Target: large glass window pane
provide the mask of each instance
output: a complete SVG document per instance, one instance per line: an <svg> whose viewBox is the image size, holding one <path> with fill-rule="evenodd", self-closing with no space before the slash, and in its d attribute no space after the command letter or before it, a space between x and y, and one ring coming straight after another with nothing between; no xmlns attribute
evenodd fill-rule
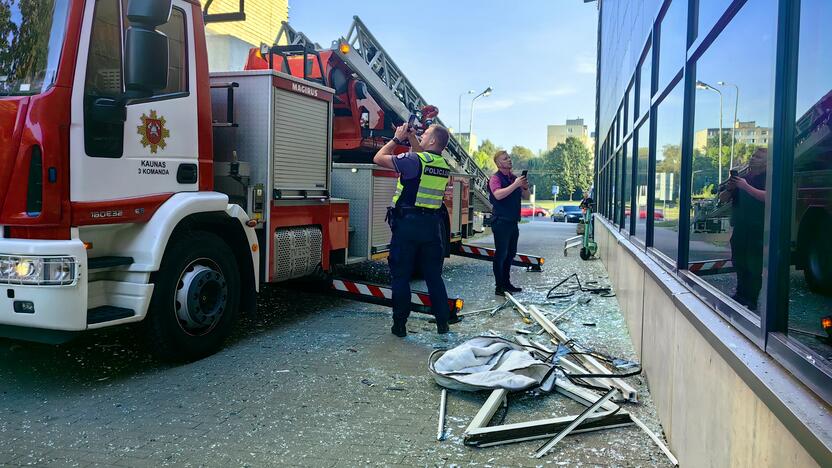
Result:
<svg viewBox="0 0 832 468"><path fill-rule="evenodd" d="M629 88L625 93L625 96L623 102L622 134L623 136L627 135L631 127L632 127L631 122L630 114L632 114L632 107L629 107L629 96L631 92Z"/></svg>
<svg viewBox="0 0 832 468"><path fill-rule="evenodd" d="M630 225L631 203L632 175L633 162L632 139L626 142L623 151L624 151L622 161L622 193L624 216L621 223L623 229L629 232Z"/></svg>
<svg viewBox="0 0 832 468"><path fill-rule="evenodd" d="M640 67L640 86L639 109L639 115L643 115L648 112L650 105L652 94L651 86L652 66L652 48L649 47L642 60L642 63Z"/></svg>
<svg viewBox="0 0 832 468"><path fill-rule="evenodd" d="M648 172L649 154L650 122L648 118L637 131L638 142L637 156L636 198L633 202L636 220L636 227L635 236L643 242L641 243L646 243L646 227L648 192Z"/></svg>
<svg viewBox="0 0 832 468"><path fill-rule="evenodd" d="M673 0L660 24L660 32L658 74L658 91L663 90L684 64L687 48L687 8L688 0Z"/></svg>
<svg viewBox="0 0 832 468"><path fill-rule="evenodd" d="M748 2L698 61L695 99L693 169L691 184L692 193L691 232L689 248L690 270L727 295L731 295L750 310L756 310L762 284L763 244L767 151L771 130L774 89L776 0L754 0Z"/></svg>
<svg viewBox="0 0 832 468"><path fill-rule="evenodd" d="M705 36L713 27L728 7L732 2L732 0L698 0L697 37Z"/></svg>
<svg viewBox="0 0 832 468"><path fill-rule="evenodd" d="M824 330L822 318L832 316L832 244L829 239L832 228L832 117L832 44L829 40L828 20L832 15L832 4L827 0L802 0L800 25L795 150L794 156L793 193L794 218L792 224L792 245L796 247L796 263L791 273L789 311L789 335L817 352L827 364L832 356L832 346L810 333L828 337L832 329Z"/></svg>
<svg viewBox="0 0 832 468"><path fill-rule="evenodd" d="M628 122L628 131L634 127L634 123L637 118L635 107L635 98L636 90L634 84L633 83L628 94L628 105L629 109L628 111L629 115Z"/></svg>
<svg viewBox="0 0 832 468"><path fill-rule="evenodd" d="M681 151L682 135L683 101L683 82L678 82L674 88L657 106L656 148L655 153L656 162L655 185L655 201L654 210L647 215L654 217L654 247L670 258L676 260L678 251L678 236L681 164L682 155Z"/></svg>

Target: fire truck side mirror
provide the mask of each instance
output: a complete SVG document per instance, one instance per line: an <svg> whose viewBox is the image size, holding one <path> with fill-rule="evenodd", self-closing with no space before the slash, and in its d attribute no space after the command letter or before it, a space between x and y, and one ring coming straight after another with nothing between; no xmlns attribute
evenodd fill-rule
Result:
<svg viewBox="0 0 832 468"><path fill-rule="evenodd" d="M125 56L125 86L127 90L151 95L155 92L166 88L168 79L168 59L169 49L167 36L157 31L156 27L168 22L172 6L172 0L130 0L127 15L130 25L126 33Z"/></svg>

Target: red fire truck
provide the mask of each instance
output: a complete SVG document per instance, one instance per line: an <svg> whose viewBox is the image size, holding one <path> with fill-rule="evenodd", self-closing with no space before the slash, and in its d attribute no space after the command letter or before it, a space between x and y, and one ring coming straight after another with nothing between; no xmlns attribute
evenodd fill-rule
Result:
<svg viewBox="0 0 832 468"><path fill-rule="evenodd" d="M794 214L792 232L793 253L796 267L803 270L805 278L809 286L814 292L832 295L832 249L829 242L829 233L832 228L832 90L806 111L796 123L796 145L794 161Z"/></svg>
<svg viewBox="0 0 832 468"><path fill-rule="evenodd" d="M339 156L372 149L363 135L375 118L369 117L352 143L332 123L343 114L342 90L271 69L209 75L202 8L197 0L44 0L40 2L0 2L14 26L6 39L10 47L0 57L0 232L0 336L58 343L86 330L141 322L158 354L173 359L194 359L218 350L241 311L253 310L260 284L327 272L335 265L382 257L389 242L389 231L375 213L389 203L395 174L347 158L332 169L333 140ZM460 180L448 188L450 208L466 205L468 161L455 153ZM462 237L469 219L460 215L448 223L452 236ZM473 172L478 190L485 187L480 173ZM406 106L406 98L398 105L409 112L421 106ZM358 96L357 81L348 86ZM384 296L378 287L363 287ZM371 94L380 89L370 83Z"/></svg>

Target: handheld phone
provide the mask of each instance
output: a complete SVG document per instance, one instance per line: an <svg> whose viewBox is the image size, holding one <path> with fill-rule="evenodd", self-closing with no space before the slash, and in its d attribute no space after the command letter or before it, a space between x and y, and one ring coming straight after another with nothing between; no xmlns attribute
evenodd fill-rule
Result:
<svg viewBox="0 0 832 468"><path fill-rule="evenodd" d="M731 169L729 172L730 176L733 177L738 177L738 171L735 169Z"/></svg>
<svg viewBox="0 0 832 468"><path fill-rule="evenodd" d="M417 116L415 113L411 113L411 114L408 120L408 130L413 129L413 126L417 118Z"/></svg>
<svg viewBox="0 0 832 468"><path fill-rule="evenodd" d="M529 170L523 170L521 174L523 177L527 177L528 171Z"/></svg>

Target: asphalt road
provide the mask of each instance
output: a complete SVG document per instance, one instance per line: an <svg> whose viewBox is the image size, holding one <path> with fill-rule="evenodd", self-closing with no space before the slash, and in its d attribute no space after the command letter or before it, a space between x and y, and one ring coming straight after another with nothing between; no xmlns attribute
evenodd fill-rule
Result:
<svg viewBox="0 0 832 468"><path fill-rule="evenodd" d="M424 315L410 318L406 340L390 335L390 309L296 289L292 285L267 288L260 296L258 315L244 319L223 351L193 364L173 365L152 360L130 328L85 337L60 347L0 340L0 465L99 466L442 466L465 465L494 466L584 465L609 466L667 466L667 460L644 433L633 427L567 437L550 456L538 461L528 456L543 443L531 442L479 450L462 445L462 432L487 396L449 391L447 441L435 441L440 390L425 370L429 353L491 330L511 338L516 327L526 327L511 310L468 317L448 334L440 337ZM574 298L559 302L545 299L550 285L575 271L586 281L607 282L601 261L582 262L575 253L562 257L562 239L574 235L575 226L541 220L521 225L520 251L548 257L542 274L514 269L513 282L526 288L519 299L553 312L566 308ZM574 338L607 354L636 359L615 298L592 296L589 304L576 307L561 327ZM489 263L455 256L446 262L445 275L450 293L464 297L467 311L498 305ZM518 422L579 413L584 408L563 396L522 393L511 395L505 423ZM643 377L629 379L640 390L640 403L625 407L661 433ZM350 268L343 274L378 281L387 280L386 263L373 263ZM489 237L474 242L489 245Z"/></svg>

